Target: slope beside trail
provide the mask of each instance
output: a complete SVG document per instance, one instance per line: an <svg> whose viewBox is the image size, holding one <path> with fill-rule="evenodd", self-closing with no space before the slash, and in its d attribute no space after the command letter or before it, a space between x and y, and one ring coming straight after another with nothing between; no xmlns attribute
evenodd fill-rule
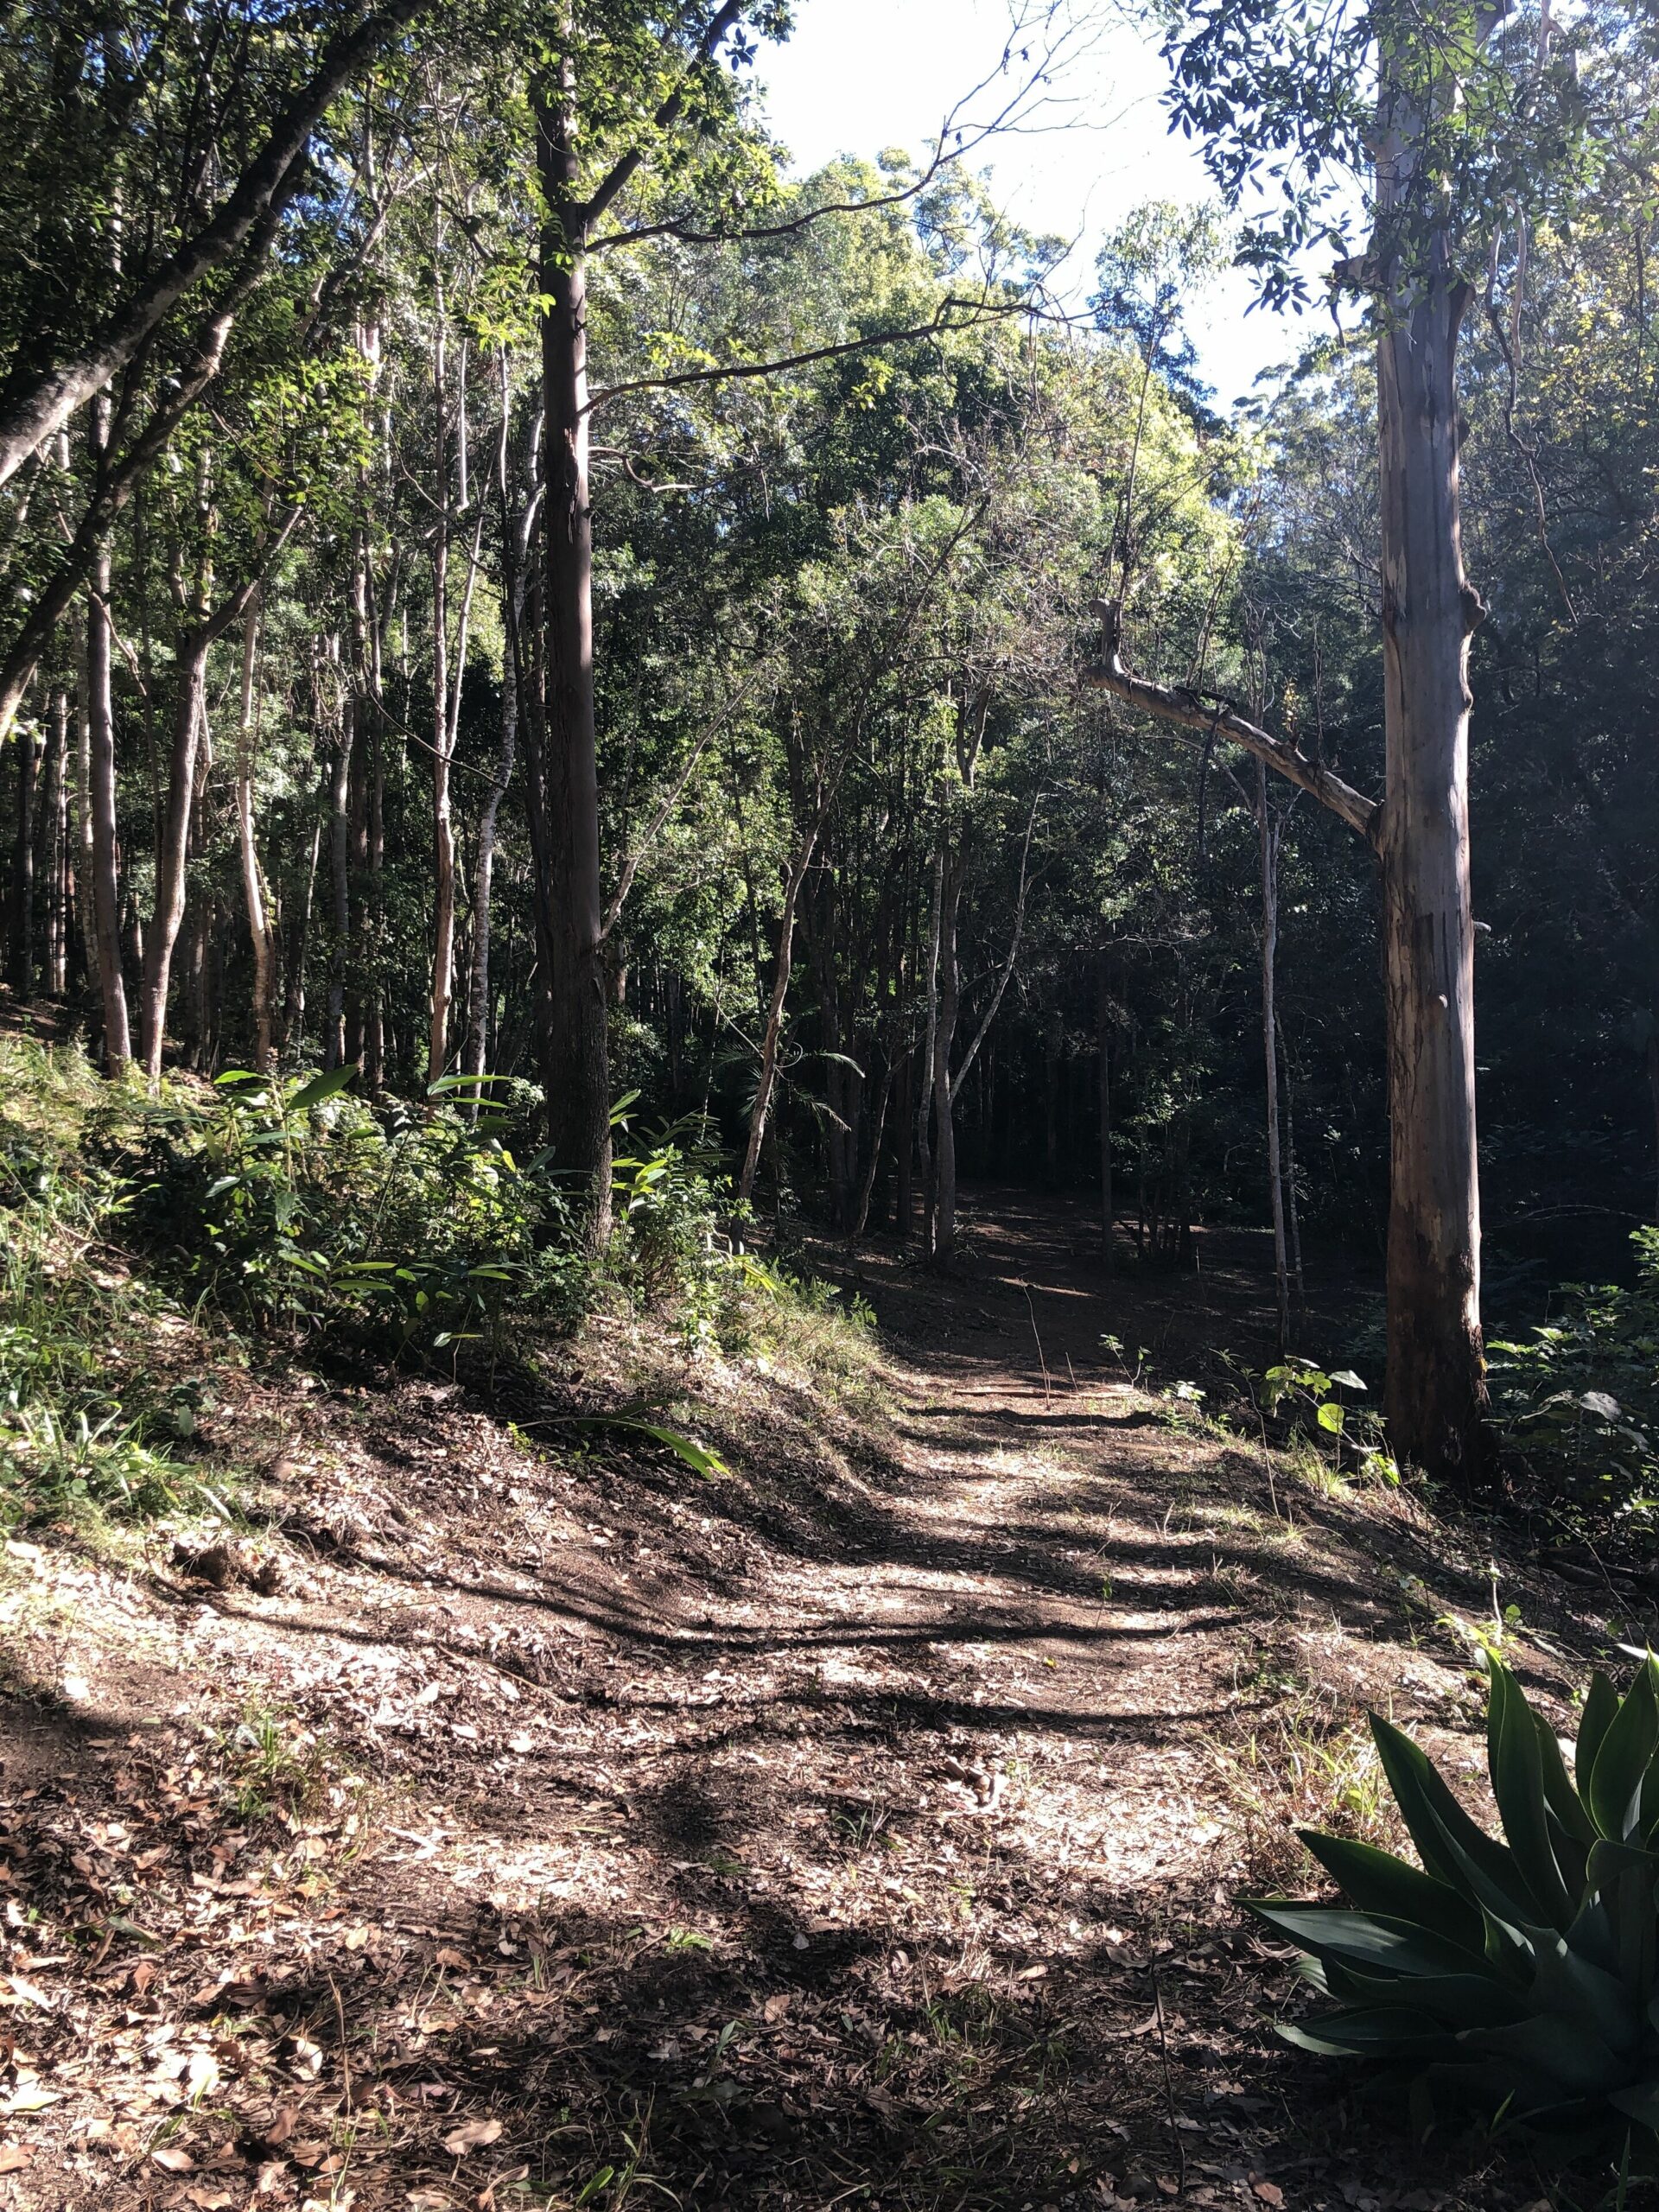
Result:
<svg viewBox="0 0 1659 2212"><path fill-rule="evenodd" d="M1491 1605L1485 1538L1467 1553L1401 1499L1313 1487L1172 1389L1229 1343L1247 1354L1259 1295L1252 1240L1205 1244L1201 1274L1109 1284L1071 1207L998 1192L982 1200L959 1272L939 1282L872 1243L841 1269L876 1308L880 1361L833 1389L788 1360L687 1360L658 1373L730 1467L715 1481L617 1436L577 1449L557 1389L488 1405L454 1383L306 1372L243 1376L207 1426L268 1470L256 1570L155 1538L122 1555L41 1531L8 1545L1 1587L0 1895L5 1897L0 2206L387 2207L1031 2208L1139 2204L1505 2208L1538 2195L1528 2177L1461 2143L1414 2154L1395 2126L1352 2107L1340 2076L1275 2047L1267 2028L1293 1979L1230 1901L1249 1882L1301 1881L1290 1822L1312 1815L1379 1834L1383 1796L1355 1718L1373 1703L1429 1732L1456 1776L1477 1768L1478 1705L1456 1627ZM1522 1665L1546 1694L1567 1691L1586 1630L1529 1586L1528 1611L1553 1628ZM589 1331L582 1389L620 1398L639 1347L619 1317Z"/></svg>

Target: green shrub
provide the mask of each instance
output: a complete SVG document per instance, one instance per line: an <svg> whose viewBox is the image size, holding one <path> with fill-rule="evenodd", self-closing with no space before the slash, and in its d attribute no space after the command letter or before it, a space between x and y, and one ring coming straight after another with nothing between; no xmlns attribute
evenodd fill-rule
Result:
<svg viewBox="0 0 1659 2212"><path fill-rule="evenodd" d="M207 1098L175 1092L168 1113L150 1117L142 1145L127 1157L135 1228L196 1293L257 1328L297 1338L326 1329L397 1353L412 1345L435 1350L479 1338L496 1340L510 1309L569 1319L585 1300L587 1268L576 1252L564 1200L545 1173L519 1167L499 1116L486 1115L474 1125L443 1098L420 1112L396 1102L378 1112L346 1094L351 1069L296 1084L230 1071Z"/></svg>
<svg viewBox="0 0 1659 2212"><path fill-rule="evenodd" d="M1444 2084L1506 2119L1539 2131L1659 2131L1659 1663L1649 1655L1622 1700L1605 1675L1594 1675L1578 1734L1573 1780L1553 1732L1502 1664L1491 1662L1487 1753L1505 1840L1490 1837L1462 1808L1423 1751L1385 1720L1371 1717L1378 1756L1422 1867L1353 1840L1303 1830L1302 1840L1346 1894L1347 1906L1279 1898L1249 1900L1250 1910L1304 1952L1304 1973L1337 2006L1280 2032L1307 2051L1352 2057Z"/></svg>
<svg viewBox="0 0 1659 2212"><path fill-rule="evenodd" d="M124 1356L151 1330L179 1320L160 1293L129 1274L109 1239L121 1226L128 1195L120 1179L85 1161L78 1151L89 1116L118 1110L81 1053L10 1037L0 1040L0 1526L13 1526L46 1516L149 1516L213 1497L190 1470L174 1462L164 1445L168 1425L156 1408L129 1408L118 1394Z"/></svg>
<svg viewBox="0 0 1659 2212"><path fill-rule="evenodd" d="M1587 1516L1597 1525L1621 1524L1633 1535L1659 1534L1659 1228L1633 1232L1637 1277L1634 1287L1569 1285L1560 1315L1526 1342L1499 1340L1489 1345L1494 1404L1510 1446L1533 1470L1559 1513L1567 1519Z"/></svg>
<svg viewBox="0 0 1659 2212"><path fill-rule="evenodd" d="M720 1154L708 1141L700 1122L691 1119L661 1128L639 1152L614 1160L613 1190L616 1226L609 1264L613 1278L641 1307L672 1308L687 1342L694 1346L715 1343L730 1351L742 1330L737 1305L741 1285L728 1224L734 1217L730 1184L720 1173Z"/></svg>

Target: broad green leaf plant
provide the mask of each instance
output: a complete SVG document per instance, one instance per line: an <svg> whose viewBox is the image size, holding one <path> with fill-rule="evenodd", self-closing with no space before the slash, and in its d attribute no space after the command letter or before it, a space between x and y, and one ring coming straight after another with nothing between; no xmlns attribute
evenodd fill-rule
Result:
<svg viewBox="0 0 1659 2212"><path fill-rule="evenodd" d="M1659 2131L1659 1662L1649 1653L1622 1699L1604 1674L1592 1676L1569 1770L1564 1749L1505 1666L1491 1662L1487 1758L1503 1840L1489 1836L1465 1810L1425 1752L1400 1730L1375 1714L1370 1724L1388 1782L1421 1863L1419 1868L1372 1845L1306 1830L1301 1838L1346 1896L1344 1905L1279 1898L1249 1900L1249 1910L1303 1952L1303 1973L1334 2005L1279 2032L1302 2050L1395 2069L1461 2094L1497 2121L1569 2138Z"/></svg>

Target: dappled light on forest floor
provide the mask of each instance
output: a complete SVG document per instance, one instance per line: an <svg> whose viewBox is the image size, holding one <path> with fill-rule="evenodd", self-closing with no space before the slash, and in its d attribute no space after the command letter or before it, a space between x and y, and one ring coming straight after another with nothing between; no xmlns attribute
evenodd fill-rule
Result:
<svg viewBox="0 0 1659 2212"><path fill-rule="evenodd" d="M1026 2204L1520 2204L1527 2186L1466 2145L1379 2150L1346 2088L1286 2063L1267 2027L1294 1992L1287 1961L1235 1911L1236 1890L1295 1873L1293 1817L1382 1834L1388 1816L1354 1721L1368 1703L1429 1730L1466 1778L1479 1707L1452 1622L1489 1604L1484 1551L1462 1564L1396 1495L1310 1488L1251 1444L1100 1357L1103 1320L1138 1308L1065 1249L1063 1208L1027 1207L1018 1236L1031 1276L1069 1290L1039 1308L1045 1385L1020 1295L972 1268L928 1290L926 1329L907 1328L913 1281L873 1246L855 1264L890 1331L880 1395L855 1414L795 1376L791 1414L759 1419L755 1377L681 1378L732 1471L700 1482L676 1460L538 1450L529 1403L493 1412L455 1386L251 1377L220 1416L277 1447L266 1537L219 1562L152 1541L122 1557L14 1541L5 1560L8 1738L4 1774L13 2154L40 2203L516 2207L669 2193L683 2205L1019 2208ZM1558 1696L1571 1620L1519 1662Z"/></svg>

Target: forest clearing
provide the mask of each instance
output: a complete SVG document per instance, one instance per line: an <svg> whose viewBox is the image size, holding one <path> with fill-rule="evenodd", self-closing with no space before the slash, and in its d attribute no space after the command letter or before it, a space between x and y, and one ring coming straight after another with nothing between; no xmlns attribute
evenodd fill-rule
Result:
<svg viewBox="0 0 1659 2212"><path fill-rule="evenodd" d="M1635 0L41 0L0 22L0 2211L390 2212L1105 2212L1163 2202L1301 2212L1627 2212L1659 2190L1659 639L1658 40Z"/></svg>

